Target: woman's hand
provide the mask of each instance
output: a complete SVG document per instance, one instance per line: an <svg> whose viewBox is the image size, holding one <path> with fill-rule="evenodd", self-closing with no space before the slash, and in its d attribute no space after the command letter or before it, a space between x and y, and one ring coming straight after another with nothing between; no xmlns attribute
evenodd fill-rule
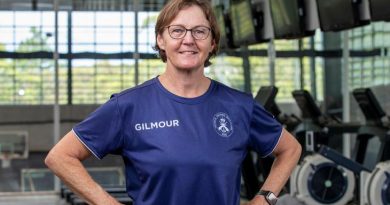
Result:
<svg viewBox="0 0 390 205"><path fill-rule="evenodd" d="M269 205L264 196L260 195L256 195L252 200L244 203L239 204L241 205Z"/></svg>

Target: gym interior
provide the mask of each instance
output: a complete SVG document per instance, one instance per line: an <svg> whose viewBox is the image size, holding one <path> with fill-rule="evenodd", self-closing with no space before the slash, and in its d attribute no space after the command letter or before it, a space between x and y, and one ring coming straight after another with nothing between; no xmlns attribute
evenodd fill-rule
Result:
<svg viewBox="0 0 390 205"><path fill-rule="evenodd" d="M301 159L280 195L278 204L322 205L327 204L390 205L390 89L390 0L211 0L221 34L220 50L216 58L212 59L212 65L205 68L205 75L232 88L251 94L269 112L301 143L303 149ZM155 26L158 13L169 0L0 0L0 205L54 205L87 204L69 190L45 165L44 160L51 148L69 131L110 98L111 94L136 86L164 72L165 64L158 58L154 49L155 41ZM101 160L91 157L82 163L92 178L123 204L134 204L126 194L124 165L121 156L110 155ZM252 151L243 161L242 170L241 198L243 202L253 198L268 175L273 162L273 156L262 158Z"/></svg>

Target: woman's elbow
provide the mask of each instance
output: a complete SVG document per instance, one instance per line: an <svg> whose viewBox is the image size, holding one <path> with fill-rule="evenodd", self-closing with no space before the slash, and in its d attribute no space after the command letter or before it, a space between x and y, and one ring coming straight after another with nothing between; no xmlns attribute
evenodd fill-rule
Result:
<svg viewBox="0 0 390 205"><path fill-rule="evenodd" d="M52 149L46 157L44 161L46 165L46 166L52 170L55 166L56 162L60 161L59 160L59 158L58 158L53 150Z"/></svg>
<svg viewBox="0 0 390 205"><path fill-rule="evenodd" d="M295 148L294 151L294 155L297 156L295 157L299 159L301 155L302 151L302 147L300 143L296 142Z"/></svg>
<svg viewBox="0 0 390 205"><path fill-rule="evenodd" d="M53 160L51 156L51 155L50 151L49 153L46 157L44 161L46 165L46 166L50 168L52 166L53 162Z"/></svg>

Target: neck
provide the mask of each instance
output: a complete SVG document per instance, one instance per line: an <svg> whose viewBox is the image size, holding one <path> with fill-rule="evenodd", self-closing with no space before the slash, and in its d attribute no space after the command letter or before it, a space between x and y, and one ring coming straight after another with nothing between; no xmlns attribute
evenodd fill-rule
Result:
<svg viewBox="0 0 390 205"><path fill-rule="evenodd" d="M198 97L206 93L211 83L210 79L204 76L203 72L203 68L194 70L189 70L171 69L167 66L165 72L160 76L158 78L160 82L163 86L165 88L169 91L174 94L182 97L191 98Z"/></svg>

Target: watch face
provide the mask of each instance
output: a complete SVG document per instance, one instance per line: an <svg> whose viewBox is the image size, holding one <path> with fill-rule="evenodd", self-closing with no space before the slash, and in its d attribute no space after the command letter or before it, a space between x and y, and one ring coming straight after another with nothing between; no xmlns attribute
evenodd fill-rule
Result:
<svg viewBox="0 0 390 205"><path fill-rule="evenodd" d="M272 205L276 204L277 200L277 198L274 193L270 192L267 196L268 197L266 197L268 202Z"/></svg>

